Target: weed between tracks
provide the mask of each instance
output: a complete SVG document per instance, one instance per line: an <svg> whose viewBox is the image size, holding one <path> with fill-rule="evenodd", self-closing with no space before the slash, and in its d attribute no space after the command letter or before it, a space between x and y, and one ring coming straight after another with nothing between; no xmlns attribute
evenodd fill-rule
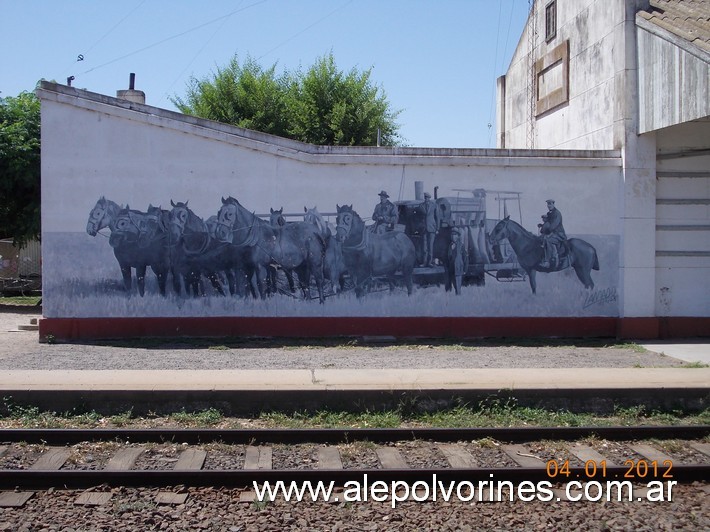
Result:
<svg viewBox="0 0 710 532"><path fill-rule="evenodd" d="M434 427L449 428L488 427L555 426L562 427L710 424L710 408L699 413L689 414L681 411L667 412L646 411L643 406L618 408L610 415L599 415L588 413L575 413L564 410L549 410L519 406L512 400L502 401L498 400L484 401L475 406L465 405L435 412L419 412L416 405L405 401L395 410L357 413L328 411L289 414L270 412L251 418L228 417L215 408L192 412L183 410L166 415L135 416L132 411L110 416L104 416L94 411L53 412L41 411L36 407L16 404L10 396L0 399L0 428L129 428L172 427L247 429L260 428L367 428Z"/></svg>

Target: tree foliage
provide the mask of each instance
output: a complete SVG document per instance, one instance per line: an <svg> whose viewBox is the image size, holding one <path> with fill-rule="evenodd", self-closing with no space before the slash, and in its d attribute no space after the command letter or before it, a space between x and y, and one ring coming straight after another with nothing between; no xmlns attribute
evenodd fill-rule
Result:
<svg viewBox="0 0 710 532"><path fill-rule="evenodd" d="M16 244L23 245L29 240L39 238L40 234L40 104L38 98L32 93L24 92L15 97L0 98L0 237L13 237Z"/></svg>
<svg viewBox="0 0 710 532"><path fill-rule="evenodd" d="M379 129L381 145L396 145L401 142L396 121L399 111L393 110L383 90L371 81L371 69L361 72L354 68L346 73L338 69L334 57L330 54L319 59L305 71L286 72L280 75L276 75L276 64L266 70L249 58L240 66L236 55L226 67L218 69L212 76L201 79L191 78L184 98L174 98L173 102L181 112L310 143L325 145L377 145Z"/></svg>

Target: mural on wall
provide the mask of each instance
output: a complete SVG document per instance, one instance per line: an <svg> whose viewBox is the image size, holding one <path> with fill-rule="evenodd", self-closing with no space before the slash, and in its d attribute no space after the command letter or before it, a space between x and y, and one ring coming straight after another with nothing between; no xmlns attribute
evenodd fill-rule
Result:
<svg viewBox="0 0 710 532"><path fill-rule="evenodd" d="M48 253L58 255L72 248L96 261L90 275L49 286L48 300L64 302L61 315L299 315L460 315L483 316L514 315L617 315L618 237L568 238L555 200L550 199L534 234L522 224L521 193L475 189L444 196L423 191L424 184L416 181L414 199L392 201L385 190L380 191L372 211L337 202L321 214L316 206L304 206L302 212L285 213L282 207L260 215L233 196L216 196L213 213L194 213L187 198L165 200L170 209L148 205L144 212L101 196L90 211L83 240L50 246ZM601 269L598 251L606 258L607 272ZM605 283L600 291L597 286L600 279Z"/></svg>

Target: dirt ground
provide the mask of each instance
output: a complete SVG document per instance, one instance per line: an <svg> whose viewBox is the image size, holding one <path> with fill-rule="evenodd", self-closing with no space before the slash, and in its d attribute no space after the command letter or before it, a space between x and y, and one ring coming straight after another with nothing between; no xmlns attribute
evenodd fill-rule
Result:
<svg viewBox="0 0 710 532"><path fill-rule="evenodd" d="M325 340L319 339L289 340L197 339L150 339L79 343L39 344L37 331L18 331L18 326L30 324L30 318L41 318L39 310L0 309L0 369L29 370L74 369L142 369L146 370L169 369L193 370L204 369L354 369L379 368L439 369L456 368L566 368L589 367L625 368L634 367L680 367L687 363L665 355L651 352L635 344L618 344L612 339L601 340L497 341L462 342L458 341L400 342L369 344L357 339Z"/></svg>

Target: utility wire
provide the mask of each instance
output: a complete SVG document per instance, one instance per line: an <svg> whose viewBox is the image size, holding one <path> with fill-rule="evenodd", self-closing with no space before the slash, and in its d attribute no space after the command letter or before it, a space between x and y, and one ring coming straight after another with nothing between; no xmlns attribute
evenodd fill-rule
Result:
<svg viewBox="0 0 710 532"><path fill-rule="evenodd" d="M90 52L118 27L144 4L146 0L143 0L130 11L107 31L96 41L87 49L82 53L78 54L74 62L68 67L64 70L69 70L75 63L83 61L88 53Z"/></svg>
<svg viewBox="0 0 710 532"><path fill-rule="evenodd" d="M258 61L265 57L294 39L299 36L306 32L315 26L328 18L337 12L343 9L353 2L355 0L349 0L342 5L316 21L307 27L288 38L266 52L256 59Z"/></svg>
<svg viewBox="0 0 710 532"><path fill-rule="evenodd" d="M184 74L194 62L197 58L220 31L222 29L233 13L224 18L222 22L212 34L205 42L201 48L196 52L192 58L185 67L180 73L168 87L165 91L160 100L159 103L163 102L174 85L181 79ZM243 2L243 0L239 2L240 6Z"/></svg>
<svg viewBox="0 0 710 532"><path fill-rule="evenodd" d="M114 63L121 60L155 47L169 41L185 35L229 17L236 13L266 2L268 0L259 0L245 7L234 10L229 13L179 33L171 36L149 45L109 61L92 68L82 73L86 74L98 69Z"/></svg>

